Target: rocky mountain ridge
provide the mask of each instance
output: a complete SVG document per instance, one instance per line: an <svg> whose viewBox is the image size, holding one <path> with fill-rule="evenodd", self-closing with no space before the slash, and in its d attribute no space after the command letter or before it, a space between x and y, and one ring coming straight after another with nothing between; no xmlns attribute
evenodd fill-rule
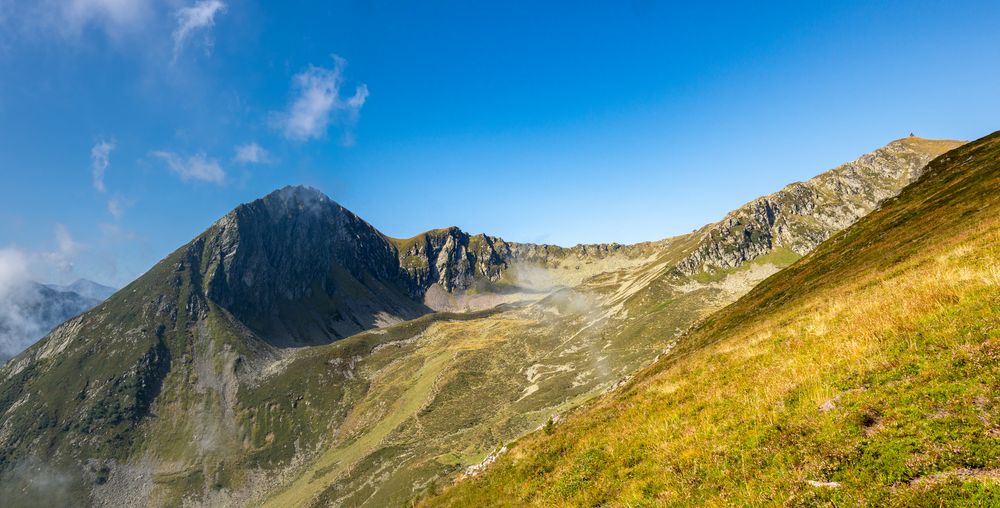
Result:
<svg viewBox="0 0 1000 508"><path fill-rule="evenodd" d="M931 140L912 136L892 142L855 160L821 174L805 182L796 182L773 194L756 199L731 212L721 221L701 229L699 244L695 251L677 265L684 274L692 274L706 270L731 269L782 247L803 256L834 233L850 225L877 207L881 201L894 195L921 176L926 165L938 155L962 145L961 141Z"/></svg>

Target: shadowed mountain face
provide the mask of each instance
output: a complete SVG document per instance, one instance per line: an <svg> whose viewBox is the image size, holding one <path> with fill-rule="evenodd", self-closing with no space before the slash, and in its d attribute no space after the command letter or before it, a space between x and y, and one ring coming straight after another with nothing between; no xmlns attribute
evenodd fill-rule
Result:
<svg viewBox="0 0 1000 508"><path fill-rule="evenodd" d="M699 233L634 245L580 245L572 248L514 243L453 228L435 230L404 240L390 238L314 189L290 186L235 209L102 304L64 324L0 369L0 472L11 485L34 485L25 471L43 467L67 478L67 489L100 505L171 504L182 498L194 504L300 506L332 504L384 506L405 503L433 481L481 461L491 450L611 387L671 348L687 329L800 256L779 242L759 242L739 261L721 265L704 256L694 271L680 266L707 245L727 243L729 237L759 239L724 220L701 231L726 231L717 238ZM906 184L901 176L894 185L865 183L878 175L858 172L853 185L835 185L821 191L825 204L876 188L890 195ZM922 170L913 160L928 160L955 143L914 144L917 158L886 159L893 175ZM825 235L872 206L824 226ZM789 245L808 245L815 239L801 240L790 227Z"/></svg>
<svg viewBox="0 0 1000 508"><path fill-rule="evenodd" d="M401 268L395 247L387 238L367 223L314 189L299 187L286 187L250 204L240 206L216 223L199 241L206 296L230 312L258 335L274 345L311 345L325 343L374 327L413 318L430 311L419 302L420 289Z"/></svg>

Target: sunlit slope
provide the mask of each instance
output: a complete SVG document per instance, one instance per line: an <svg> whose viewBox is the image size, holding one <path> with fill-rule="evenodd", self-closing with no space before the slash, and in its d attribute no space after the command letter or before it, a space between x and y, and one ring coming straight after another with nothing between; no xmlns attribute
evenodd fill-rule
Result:
<svg viewBox="0 0 1000 508"><path fill-rule="evenodd" d="M766 281L683 338L674 352L641 373L638 380L568 417L549 433L537 432L521 440L483 475L462 481L426 504L457 506L514 505L825 505L894 504L899 505L1000 504L1000 360L1000 133L955 149L931 163L924 177L852 227L820 245L813 253Z"/></svg>
<svg viewBox="0 0 1000 508"><path fill-rule="evenodd" d="M305 379L308 386L323 386L308 380L321 378L330 383L361 383L365 390L345 407L344 420L329 420L323 447L309 457L286 484L276 483L264 497L270 506L324 505L332 503L376 506L403 505L444 478L484 459L496 446L538 428L552 416L581 403L647 363L665 348L659 341L631 342L621 335L607 296L585 286L554 288L540 301L504 306L471 314L437 314L381 331L373 331L304 353L283 368L283 373L268 382L274 392L258 390L254 397L264 397L281 413L292 409L279 395ZM299 402L320 413L330 407L321 394L308 391ZM292 443L298 433L277 431L269 446ZM642 277L642 268L632 268L619 274L621 283ZM666 242L649 256L655 261L672 252ZM357 356L350 356L351 364L335 360L359 343ZM700 314L693 311L678 318L680 323L692 323ZM359 346L375 340L383 347Z"/></svg>
<svg viewBox="0 0 1000 508"><path fill-rule="evenodd" d="M778 193L750 203L702 232L650 243L597 251L598 257L562 251L553 256L548 246L527 246L532 257L545 259L544 267L522 273L516 267L501 278L493 288L509 285L544 286L551 294L539 301L494 310L473 320L441 320L392 346L394 352L381 351L372 358L395 354L401 360L370 363L363 355L358 357L357 379L367 380L367 392L353 407L343 427L330 427L334 440L294 473L294 480L273 490L267 499L270 506L343 504L398 505L437 488L502 445L595 396L673 348L678 337L692 325L742 295L761 280L801 257L766 232L745 235L749 257L731 268L706 267L703 271L687 275L677 266L699 248L717 241L714 230L734 234L738 226L765 228L810 222L807 210L837 219L811 225L812 235L828 235L875 207L877 193L893 193L922 172L926 163L946 149L961 143L905 138L819 176L808 187L824 191L821 201ZM759 201L766 200L777 214L755 220ZM525 247L492 239L495 249L514 252ZM787 234L800 248L811 249L810 239ZM296 373L310 372L294 362L285 369Z"/></svg>

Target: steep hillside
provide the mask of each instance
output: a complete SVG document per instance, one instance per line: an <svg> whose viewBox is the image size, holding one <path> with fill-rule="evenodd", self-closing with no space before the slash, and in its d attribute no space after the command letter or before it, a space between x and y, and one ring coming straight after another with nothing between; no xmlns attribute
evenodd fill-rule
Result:
<svg viewBox="0 0 1000 508"><path fill-rule="evenodd" d="M89 499L95 505L170 504L306 506L332 504L381 506L403 504L489 455L496 448L610 388L673 347L684 331L799 256L780 247L733 268L687 274L677 267L705 241L697 234L634 245L583 245L570 248L514 243L453 228L431 231L408 240L391 239L314 189L289 187L234 210L100 306L64 324L0 370L0 482L17 500L64 496ZM59 489L45 488L38 478L60 477Z"/></svg>
<svg viewBox="0 0 1000 508"><path fill-rule="evenodd" d="M1000 348L1000 132L950 152L931 163L922 178L850 228L832 237L797 263L769 279L683 337L673 352L640 373L634 381L546 429L520 440L480 476L463 481L425 503L430 506L561 505L651 506L656 505L995 505L1000 503L1000 413L998 352Z"/></svg>

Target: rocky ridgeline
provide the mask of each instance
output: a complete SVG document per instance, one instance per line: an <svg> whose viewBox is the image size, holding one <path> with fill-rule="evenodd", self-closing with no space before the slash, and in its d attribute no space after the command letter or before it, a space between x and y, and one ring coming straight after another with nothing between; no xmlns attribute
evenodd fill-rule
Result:
<svg viewBox="0 0 1000 508"><path fill-rule="evenodd" d="M721 221L707 226L698 232L701 238L695 250L676 266L680 271L689 275L705 270L734 268L783 247L803 256L833 234L845 228L876 208L882 200L894 196L920 176L929 162L941 154L962 144L957 141L932 141L912 136L897 141L804 182L796 182L773 194L759 198L731 212Z"/></svg>
<svg viewBox="0 0 1000 508"><path fill-rule="evenodd" d="M514 263L524 263L546 266L557 261L569 259L601 259L614 254L631 255L638 250L636 246L626 246L618 244L583 244L568 248L551 245L508 242L500 238L483 234L471 235L456 227L436 229L406 240L393 240L397 246L401 266L416 285L424 291L434 284L438 284L447 291L463 290L472 287L478 279L496 283Z"/></svg>

